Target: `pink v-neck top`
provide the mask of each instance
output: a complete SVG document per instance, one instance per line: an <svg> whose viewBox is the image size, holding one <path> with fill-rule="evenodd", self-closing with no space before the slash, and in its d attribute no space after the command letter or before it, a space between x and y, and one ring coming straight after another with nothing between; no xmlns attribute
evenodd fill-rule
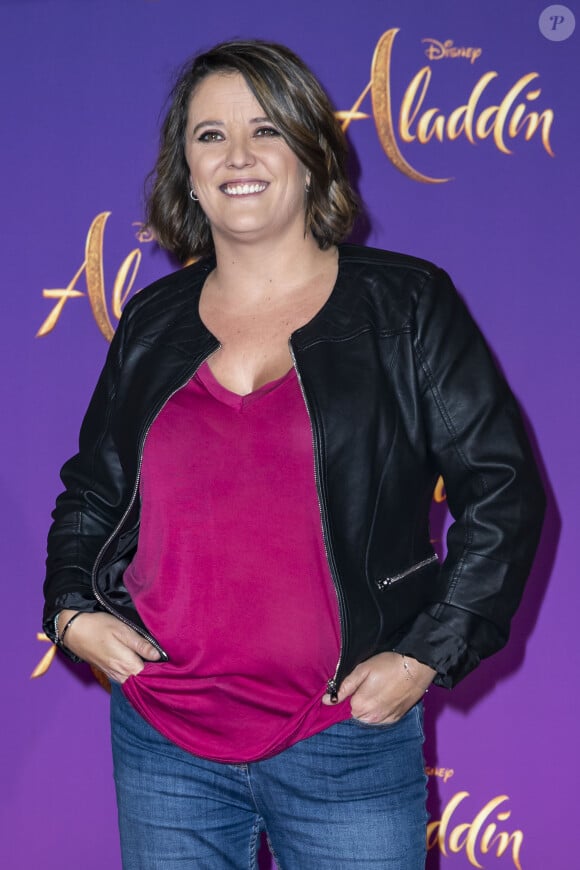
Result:
<svg viewBox="0 0 580 870"><path fill-rule="evenodd" d="M140 488L142 507L138 550L125 575L125 583L145 624L169 655L169 662L146 663L143 671L124 682L123 692L141 715L172 742L198 756L222 762L243 763L267 757L350 716L349 702L327 707L321 703L328 679L334 675L339 657L340 637L337 601L324 549L315 481L311 427L295 371L241 398L218 384L206 362L189 383L169 400L149 431L144 450Z"/></svg>

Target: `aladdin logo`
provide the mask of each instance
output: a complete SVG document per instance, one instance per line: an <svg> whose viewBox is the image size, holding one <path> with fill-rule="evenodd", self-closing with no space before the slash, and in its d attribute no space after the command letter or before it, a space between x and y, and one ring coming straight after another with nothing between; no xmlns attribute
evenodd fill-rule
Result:
<svg viewBox="0 0 580 870"><path fill-rule="evenodd" d="M516 870L522 870L520 856L524 833L520 830L507 831L503 830L505 822L509 820L512 812L505 807L510 798L506 795L500 795L493 798L474 816L468 815L469 821L459 821L460 812L465 808L461 806L470 795L468 791L460 791L453 796L444 808L440 820L430 822L427 827L427 849L430 851L437 848L443 856L464 853L470 865L481 870L486 866L481 862L484 855L499 858L509 853Z"/></svg>
<svg viewBox="0 0 580 870"><path fill-rule="evenodd" d="M370 115L359 110L370 91L374 119L380 142L387 156L396 168L413 180L428 183L440 183L451 179L427 176L411 165L402 155L400 143L416 142L425 145L434 139L440 142L451 141L464 137L472 144L491 138L499 152L512 155L511 141L521 136L528 142L538 133L545 151L551 156L555 156L549 140L555 112L547 107L541 113L529 107L541 96L542 90L538 86L539 72L530 72L521 77L507 90L499 103L490 102L487 93L490 83L499 78L499 73L492 70L482 74L463 103L446 115L438 108L432 105L433 73L431 66L427 65L420 69L408 85L400 102L396 125L391 84L391 74L393 47L398 28L385 31L376 46L371 66L371 79L350 110L336 112L345 131L353 120L369 119ZM483 51L478 48L455 48L451 39L443 43L428 38L426 53L429 60L456 58L469 58L472 65Z"/></svg>

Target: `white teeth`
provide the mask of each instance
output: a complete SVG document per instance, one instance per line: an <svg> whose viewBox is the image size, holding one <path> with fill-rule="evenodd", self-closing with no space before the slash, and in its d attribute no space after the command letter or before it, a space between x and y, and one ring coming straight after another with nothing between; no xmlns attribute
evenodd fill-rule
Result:
<svg viewBox="0 0 580 870"><path fill-rule="evenodd" d="M245 184L225 185L223 189L226 194L232 196L244 195L262 192L267 188L267 184L263 183L243 183Z"/></svg>

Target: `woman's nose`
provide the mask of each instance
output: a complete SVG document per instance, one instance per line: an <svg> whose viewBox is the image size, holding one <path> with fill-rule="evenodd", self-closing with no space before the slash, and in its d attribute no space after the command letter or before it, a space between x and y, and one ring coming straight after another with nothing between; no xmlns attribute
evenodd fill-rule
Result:
<svg viewBox="0 0 580 870"><path fill-rule="evenodd" d="M231 167L242 168L251 165L254 161L254 156L250 140L243 136L236 137L232 136L228 141L228 145L226 157L226 164Z"/></svg>

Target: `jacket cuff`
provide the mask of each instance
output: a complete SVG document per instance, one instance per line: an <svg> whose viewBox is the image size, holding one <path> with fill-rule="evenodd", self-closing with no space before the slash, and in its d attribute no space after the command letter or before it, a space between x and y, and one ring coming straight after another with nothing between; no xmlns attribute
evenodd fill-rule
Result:
<svg viewBox="0 0 580 870"><path fill-rule="evenodd" d="M508 636L501 636L494 624L471 613L449 605L441 604L421 613L397 642L393 651L414 658L437 671L433 684L447 688L451 688L478 666L485 654L477 650L477 638L480 633L489 639L490 632L495 636L494 651L505 645ZM464 637L470 637L474 643L469 645L465 642Z"/></svg>

